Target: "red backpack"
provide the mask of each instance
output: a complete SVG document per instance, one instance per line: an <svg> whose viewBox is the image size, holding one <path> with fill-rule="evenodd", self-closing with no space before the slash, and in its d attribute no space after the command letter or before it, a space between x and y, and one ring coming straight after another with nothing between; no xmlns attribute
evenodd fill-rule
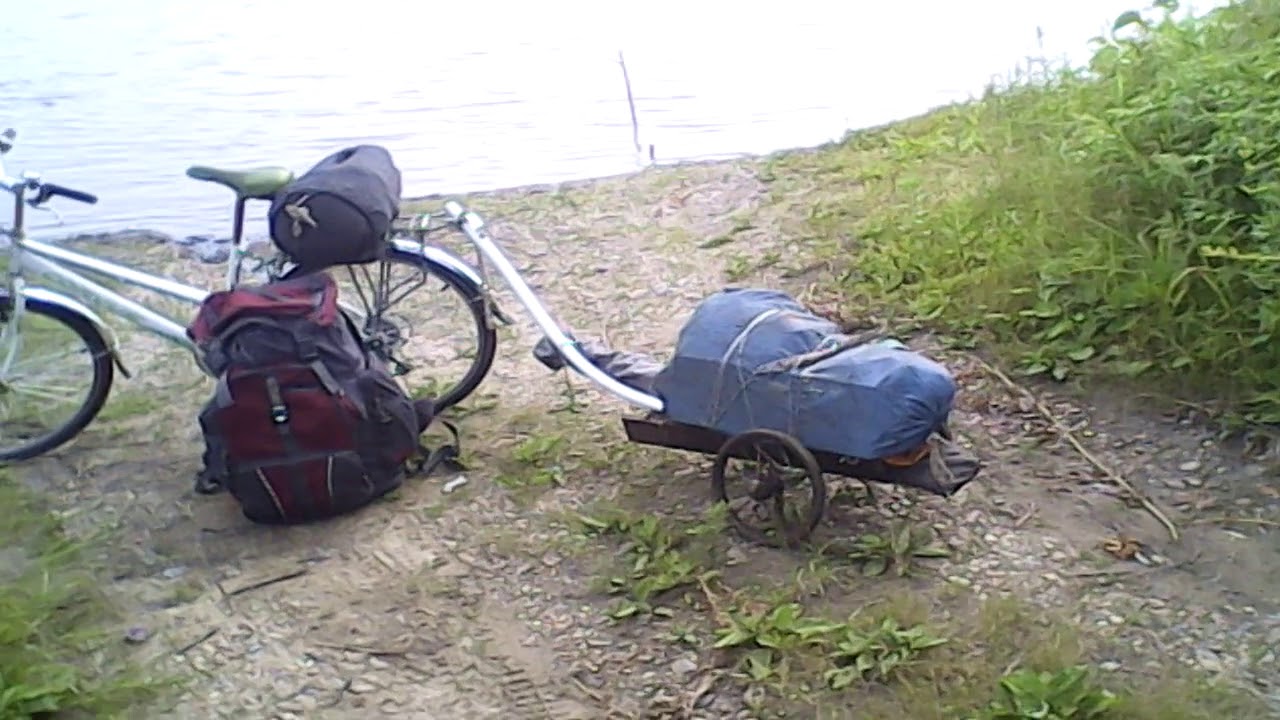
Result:
<svg viewBox="0 0 1280 720"><path fill-rule="evenodd" d="M365 350L350 322L338 309L336 282L323 272L288 280L214 293L205 300L188 330L217 381L214 393L199 415L206 446L203 470L196 490L207 493L225 489L238 501L245 516L258 523L283 524L311 521L346 513L361 507L401 485L409 461L420 453L419 435L431 421L431 401L412 401L378 358Z"/></svg>

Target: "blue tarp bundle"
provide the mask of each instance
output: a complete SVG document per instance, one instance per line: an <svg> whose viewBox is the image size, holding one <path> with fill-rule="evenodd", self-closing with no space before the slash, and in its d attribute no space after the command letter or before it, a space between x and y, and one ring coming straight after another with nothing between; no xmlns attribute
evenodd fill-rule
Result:
<svg viewBox="0 0 1280 720"><path fill-rule="evenodd" d="M734 434L761 427L789 433L810 449L870 460L914 451L946 423L957 388L946 368L892 341L853 345L834 323L811 314L787 294L765 289L726 289L703 300L681 332L673 357L654 379L653 389L666 403L664 415L674 421Z"/></svg>

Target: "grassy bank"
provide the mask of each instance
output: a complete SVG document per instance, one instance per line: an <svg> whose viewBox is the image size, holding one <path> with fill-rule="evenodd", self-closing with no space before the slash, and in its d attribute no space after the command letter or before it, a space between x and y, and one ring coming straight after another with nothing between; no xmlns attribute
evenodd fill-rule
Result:
<svg viewBox="0 0 1280 720"><path fill-rule="evenodd" d="M1197 19L1174 19L1157 10L1149 22L1127 22L1083 70L1039 66L981 100L876 131L855 134L834 149L779 159L773 170L777 183L813 182L818 199L799 231L837 257L857 257L843 278L852 303L891 301L957 330L979 330L1024 371L1063 380L1077 373L1134 378L1223 402L1239 418L1268 423L1280 421L1280 344L1274 341L1280 319L1280 173L1280 1L1244 0Z"/></svg>
<svg viewBox="0 0 1280 720"><path fill-rule="evenodd" d="M105 630L116 625L109 603L99 592L101 578L93 571L81 545L68 541L52 514L6 476L0 474L0 505L5 508L0 520L0 636L0 720L23 720L34 717L118 717L154 699L161 687L130 661L119 630Z"/></svg>

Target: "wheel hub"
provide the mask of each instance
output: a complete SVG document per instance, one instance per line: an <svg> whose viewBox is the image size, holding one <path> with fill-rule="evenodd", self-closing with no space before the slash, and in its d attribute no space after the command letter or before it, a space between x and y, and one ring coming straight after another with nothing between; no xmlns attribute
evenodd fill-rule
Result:
<svg viewBox="0 0 1280 720"><path fill-rule="evenodd" d="M394 376L402 376L413 370L411 366L403 362L396 357L396 351L407 342L407 335L396 321L389 317L370 318L366 323L364 330L366 347L390 366L390 370Z"/></svg>
<svg viewBox="0 0 1280 720"><path fill-rule="evenodd" d="M752 483L749 494L752 499L758 502L762 502L778 495L783 491L783 482L779 474L771 466L758 470Z"/></svg>
<svg viewBox="0 0 1280 720"><path fill-rule="evenodd" d="M376 351L383 351L390 353L402 345L405 341L405 335L397 323L387 317L371 318L365 325L364 330L368 347Z"/></svg>

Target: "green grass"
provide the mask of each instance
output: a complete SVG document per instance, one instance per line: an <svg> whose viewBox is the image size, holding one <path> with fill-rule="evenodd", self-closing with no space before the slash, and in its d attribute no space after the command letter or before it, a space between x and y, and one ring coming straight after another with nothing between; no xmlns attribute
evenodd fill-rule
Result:
<svg viewBox="0 0 1280 720"><path fill-rule="evenodd" d="M804 199L809 211L798 232L836 261L850 306L887 302L962 333L977 333L1025 372L1065 380L1080 373L1103 378L1142 378L1150 384L1219 400L1240 419L1271 424L1280 420L1280 282L1280 0L1243 0L1195 20L1155 16L1150 24L1129 24L1097 51L1088 68L1032 67L977 102L947 108L915 120L854 135L832 149L780 157L770 171L776 196Z"/></svg>
<svg viewBox="0 0 1280 720"><path fill-rule="evenodd" d="M110 604L99 592L99 582L80 546L65 538L56 520L4 475L0 475L0 503L6 510L0 517L0 622L0 720L19 720L35 717L118 717L132 714L157 698L167 683L151 677L130 659L119 629L110 630L115 625Z"/></svg>
<svg viewBox="0 0 1280 720"><path fill-rule="evenodd" d="M756 702L766 717L857 718L861 720L1033 720L1211 720L1222 717L1261 720L1273 714L1256 699L1237 690L1210 684L1187 673L1145 674L1135 670L1103 671L1093 666L1091 648L1098 640L1078 630L1076 623L1010 597L996 597L969 607L921 594L889 594L843 618L808 610L790 599L768 605L739 593L737 605L754 611L729 610L715 631L716 646L730 649L733 673L743 681L766 689ZM1043 702L1060 714L1034 714ZM1096 715L1083 712L1090 704L1101 709ZM1061 712L1075 705L1082 710Z"/></svg>
<svg viewBox="0 0 1280 720"><path fill-rule="evenodd" d="M1072 617L1069 609L1048 610L1007 595L981 600L967 591L933 583L897 583L853 570L843 577L858 589L852 594L830 567L816 559L803 568L808 582L758 583L759 577L737 578L724 570L724 522L716 514L680 521L600 504L588 513L568 514L563 520L588 542L578 552L604 559L596 591L615 598L606 610L613 620L682 648L699 648L736 683L759 718L856 718L860 720L1210 720L1259 720L1273 716L1256 698L1237 689L1209 683L1191 670L1153 671L1143 665L1145 657L1104 671L1096 665L1097 658L1127 658L1125 648ZM621 541L618 553L601 551ZM1058 714L1037 714L1044 704ZM833 592L814 592L817 581Z"/></svg>

